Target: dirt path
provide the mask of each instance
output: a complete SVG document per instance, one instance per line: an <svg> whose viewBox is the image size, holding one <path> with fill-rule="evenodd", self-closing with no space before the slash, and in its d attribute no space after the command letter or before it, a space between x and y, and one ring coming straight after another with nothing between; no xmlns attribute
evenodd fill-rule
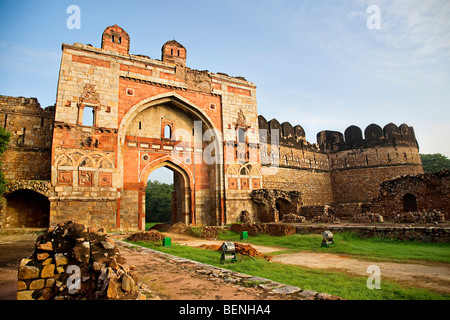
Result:
<svg viewBox="0 0 450 320"><path fill-rule="evenodd" d="M164 300L266 300L277 299L277 295L272 295L268 296L264 291L257 288L247 287L226 283L220 279L210 278L182 268L178 265L158 256L158 255L131 249L119 244L119 250L121 254L126 260L127 264L135 266L139 276L139 282L145 284L153 293L157 297Z"/></svg>
<svg viewBox="0 0 450 320"><path fill-rule="evenodd" d="M17 295L17 275L18 269L21 259L26 257L32 253L34 249L34 245L37 237L35 234L23 234L19 235L0 236L0 300L15 300Z"/></svg>

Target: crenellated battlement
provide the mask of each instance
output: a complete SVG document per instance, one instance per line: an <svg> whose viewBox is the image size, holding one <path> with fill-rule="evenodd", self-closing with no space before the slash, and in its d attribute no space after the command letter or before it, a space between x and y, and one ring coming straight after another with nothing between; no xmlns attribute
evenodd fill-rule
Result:
<svg viewBox="0 0 450 320"><path fill-rule="evenodd" d="M395 147L399 146L408 147L413 147L418 148L418 145L415 136L413 127L403 124L398 127L394 123L390 123L382 128L374 123L366 127L364 131L364 139L362 131L359 127L353 125L347 128L343 134L336 131L322 131L317 134L317 142L320 147L320 150L327 152L335 152L360 148L383 147Z"/></svg>
<svg viewBox="0 0 450 320"><path fill-rule="evenodd" d="M318 151L318 146L310 143L306 140L305 136L305 132L303 128L299 125L293 126L288 122L284 122L281 124L275 119L268 121L260 114L258 117L258 123L260 135L260 143L266 143L270 144L275 143L279 143L280 146L284 146L297 149L303 149L313 151Z"/></svg>
<svg viewBox="0 0 450 320"><path fill-rule="evenodd" d="M311 151L330 153L360 148L383 147L418 147L413 127L403 124L398 127L392 123L387 124L382 128L376 124L371 124L364 129L364 137L361 129L354 125L348 127L342 135L342 132L325 130L317 133L317 144L308 142L305 137L305 130L299 125L293 126L288 122L279 123L278 119L274 119L267 121L262 115L258 115L258 122L260 133L260 142L270 144L277 143L281 146L289 147L297 149L307 149Z"/></svg>
<svg viewBox="0 0 450 320"><path fill-rule="evenodd" d="M422 167L418 151L418 147L413 128L405 124L398 127L392 123L386 125L383 129L375 124L369 125L364 131L364 137L361 129L354 125L347 128L344 133L333 131L322 131L317 134L317 143L312 144L305 139L305 130L299 125L293 126L288 122L280 123L275 119L267 121L261 114L258 118L260 137L260 149L262 165L311 170L316 171L327 171L398 166L410 165Z"/></svg>

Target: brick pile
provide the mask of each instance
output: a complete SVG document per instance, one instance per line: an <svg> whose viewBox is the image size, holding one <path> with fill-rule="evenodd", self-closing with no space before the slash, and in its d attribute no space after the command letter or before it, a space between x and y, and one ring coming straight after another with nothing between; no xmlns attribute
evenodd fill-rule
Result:
<svg viewBox="0 0 450 320"><path fill-rule="evenodd" d="M241 212L241 218L240 220L245 223L250 223L254 222L252 221L250 213L246 210L245 210Z"/></svg>
<svg viewBox="0 0 450 320"><path fill-rule="evenodd" d="M327 212L324 212L324 213L313 217L311 221L313 223L339 223L340 221L340 219L333 215Z"/></svg>
<svg viewBox="0 0 450 320"><path fill-rule="evenodd" d="M431 210L431 211L416 212L412 212L400 213L395 216L395 222L402 223L440 223L445 222L445 215L439 211L435 210Z"/></svg>
<svg viewBox="0 0 450 320"><path fill-rule="evenodd" d="M380 223L384 222L383 216L377 213L367 212L363 213L354 215L351 219L352 222L361 223Z"/></svg>
<svg viewBox="0 0 450 320"><path fill-rule="evenodd" d="M270 261L272 257L268 255L263 254L250 245L236 242L234 244L236 249L236 253L248 256L253 258L255 257L259 257L264 259L268 261Z"/></svg>
<svg viewBox="0 0 450 320"><path fill-rule="evenodd" d="M245 255L253 258L258 257L265 259L265 260L270 261L272 257L273 256L263 254L250 245L236 242L234 242L236 253L239 254ZM222 245L205 245L207 244L200 246L200 248L215 251L222 251Z"/></svg>
<svg viewBox="0 0 450 320"><path fill-rule="evenodd" d="M203 227L202 230L201 236L199 237L206 239L217 239L220 232L221 232L224 230L220 227Z"/></svg>
<svg viewBox="0 0 450 320"><path fill-rule="evenodd" d="M291 213L283 215L283 219L282 217L283 222L288 223L302 223L306 222L306 218L303 216L298 215Z"/></svg>
<svg viewBox="0 0 450 320"><path fill-rule="evenodd" d="M254 236L260 234L267 234L273 236L284 236L291 235L296 233L296 228L292 225L272 223L274 224L254 223L252 224L233 224L230 226L230 230L236 233L240 233L243 231L247 231L249 236Z"/></svg>
<svg viewBox="0 0 450 320"><path fill-rule="evenodd" d="M141 241L144 242L155 242L162 241L164 237L165 236L158 231L156 230L151 230L144 232L140 232L134 233L127 238L127 240L135 242Z"/></svg>
<svg viewBox="0 0 450 320"><path fill-rule="evenodd" d="M37 238L34 251L29 258L22 259L18 271L18 287L17 300L101 300L118 299L122 300L135 299L141 299L145 297L139 292L137 272L134 270L134 266L127 266L125 260L120 254L112 239L108 237L104 229L90 228L86 229L84 225L69 221L50 228Z"/></svg>

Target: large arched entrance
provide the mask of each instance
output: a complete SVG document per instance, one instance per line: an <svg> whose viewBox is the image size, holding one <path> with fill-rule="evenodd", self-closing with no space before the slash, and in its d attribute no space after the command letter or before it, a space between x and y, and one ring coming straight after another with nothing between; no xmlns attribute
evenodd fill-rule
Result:
<svg viewBox="0 0 450 320"><path fill-rule="evenodd" d="M121 121L118 133L118 168L122 185L120 213L120 219L131 221L130 214L138 212L138 228L142 230L145 225L145 191L148 174L159 167L166 167L174 172L174 208L173 221L196 225L216 225L224 222L224 194L223 165L222 161L223 149L222 137L211 119L205 111L178 94L171 92L145 99L130 108ZM213 161L205 161L204 155L209 152L212 157ZM138 207L134 207L132 199L137 199ZM204 138L207 132L209 134L204 142Z"/></svg>
<svg viewBox="0 0 450 320"><path fill-rule="evenodd" d="M50 208L50 203L47 197L37 192L26 189L21 189L8 193L5 197L5 205L3 223L4 228L45 228L49 226Z"/></svg>

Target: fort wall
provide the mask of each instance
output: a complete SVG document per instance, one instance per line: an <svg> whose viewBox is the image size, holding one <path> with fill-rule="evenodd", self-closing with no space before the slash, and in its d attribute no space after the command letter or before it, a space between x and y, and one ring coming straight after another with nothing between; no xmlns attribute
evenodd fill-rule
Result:
<svg viewBox="0 0 450 320"><path fill-rule="evenodd" d="M48 180L50 176L50 169L52 129L54 117L54 107L49 107L42 109L36 98L31 98L0 96L0 117L1 124L5 130L11 133L11 137L8 146L8 151L1 158L3 171L6 179L10 181L21 180Z"/></svg>
<svg viewBox="0 0 450 320"><path fill-rule="evenodd" d="M268 121L263 117L259 115L260 141L260 148L264 188L301 191L304 206L340 205L340 209L344 211L343 204L370 202L372 198L378 195L380 183L404 175L424 173L413 128L404 124L399 127L391 123L382 128L377 125L373 124L365 128L364 137L360 128L353 126L348 127L344 134L334 131L322 131L317 134L317 143L312 144L305 140L305 132L301 126L292 126L288 121L281 124L275 119Z"/></svg>

